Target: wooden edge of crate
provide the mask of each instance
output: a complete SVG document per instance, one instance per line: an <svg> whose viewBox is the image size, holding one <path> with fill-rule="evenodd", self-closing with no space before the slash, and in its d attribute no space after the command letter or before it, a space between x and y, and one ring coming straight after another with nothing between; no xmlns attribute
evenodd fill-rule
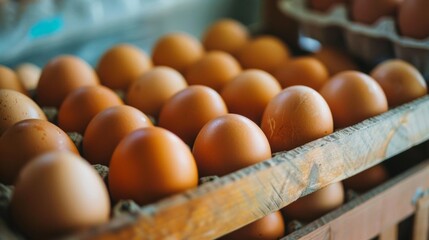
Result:
<svg viewBox="0 0 429 240"><path fill-rule="evenodd" d="M413 214L416 210L416 205L418 202L419 193L429 190L429 159L412 168L370 191L354 199L317 220L294 232L281 239L286 240L299 239L303 240L320 239L370 239L397 225L401 221Z"/></svg>
<svg viewBox="0 0 429 240"><path fill-rule="evenodd" d="M260 163L240 170L211 182L203 184L199 187L143 207L138 213L121 216L113 219L107 224L89 230L74 236L79 238L162 239L213 239L245 225L285 206L300 197L310 193L331 183L340 181L428 139L429 131L429 95L411 102L350 127L335 132L323 138L314 141L290 151L278 153L270 159Z"/></svg>

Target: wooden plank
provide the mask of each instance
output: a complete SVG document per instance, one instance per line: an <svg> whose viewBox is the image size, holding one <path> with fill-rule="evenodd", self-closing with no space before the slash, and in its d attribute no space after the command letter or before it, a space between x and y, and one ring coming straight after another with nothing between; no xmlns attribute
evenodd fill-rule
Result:
<svg viewBox="0 0 429 240"><path fill-rule="evenodd" d="M418 200L417 204L417 208L414 219L413 240L425 240L429 239L429 232L428 234L429 228L429 196L426 196Z"/></svg>
<svg viewBox="0 0 429 240"><path fill-rule="evenodd" d="M398 225L395 224L395 225L389 227L382 232L379 237L379 240L394 240L398 239Z"/></svg>
<svg viewBox="0 0 429 240"><path fill-rule="evenodd" d="M429 159L421 164L363 195L358 197L323 217L284 238L284 240L295 239L309 240L324 239L370 239L384 232L386 239L396 239L389 236L389 234L394 233L397 224L415 212L416 208L414 201L419 189L429 189ZM324 237L329 235L329 238Z"/></svg>
<svg viewBox="0 0 429 240"><path fill-rule="evenodd" d="M197 188L144 207L137 214L124 216L114 219L110 223L75 236L81 238L117 238L128 239L132 238L147 239L213 239L247 224L285 206L300 197L323 187L330 183L342 180L372 166L429 138L429 97L427 96L393 110L332 134L290 151L276 154L273 158L256 165L246 168L209 183L204 184Z"/></svg>

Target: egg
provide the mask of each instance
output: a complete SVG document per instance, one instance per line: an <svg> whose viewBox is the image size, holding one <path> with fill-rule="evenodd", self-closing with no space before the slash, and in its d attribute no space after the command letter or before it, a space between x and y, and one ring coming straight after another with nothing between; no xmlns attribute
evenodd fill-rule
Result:
<svg viewBox="0 0 429 240"><path fill-rule="evenodd" d="M88 124L95 115L105 109L113 106L122 105L123 103L117 94L108 88L100 85L98 86L88 86L79 88L73 91L68 95L59 109L58 114L58 124L60 128L67 132L77 132L83 134Z"/></svg>
<svg viewBox="0 0 429 240"><path fill-rule="evenodd" d="M68 94L79 87L86 86L91 86L98 85L99 81L97 76L93 69L83 60L77 57L69 55L61 55L51 60L44 66L36 90L36 101L42 106L59 107Z"/></svg>
<svg viewBox="0 0 429 240"><path fill-rule="evenodd" d="M221 176L268 159L271 157L271 151L269 143L266 137L258 125L247 118L236 114L226 114L210 121L201 129L196 138L193 148L193 153L196 161L200 176L209 176L214 175Z"/></svg>
<svg viewBox="0 0 429 240"><path fill-rule="evenodd" d="M131 199L142 205L153 202L170 195L178 193L197 186L198 182L198 176L197 169L194 158L188 146L175 135L167 130L157 127L149 127L133 131L120 141L114 152L110 163L108 179L110 192L112 197L115 202L121 199Z"/></svg>
<svg viewBox="0 0 429 240"><path fill-rule="evenodd" d="M254 68L263 70L272 73L282 63L286 61L289 57L289 50L287 46L277 37L271 36L265 35L267 36L261 36L254 39L247 43L240 51L238 55L238 59L244 69Z"/></svg>
<svg viewBox="0 0 429 240"><path fill-rule="evenodd" d="M82 144L84 157L92 164L102 164L108 166L114 150L118 144L126 135L139 128L152 126L150 119L143 113L134 107L123 105L110 107L97 114L89 123L85 131Z"/></svg>
<svg viewBox="0 0 429 240"><path fill-rule="evenodd" d="M222 19L217 21L207 28L204 34L202 42L206 50L210 51L213 50L217 50L226 52L232 55L236 55L240 50L249 40L249 33L247 29L244 25L237 21L232 19Z"/></svg>
<svg viewBox="0 0 429 240"><path fill-rule="evenodd" d="M406 103L423 96L427 94L427 85L421 73L412 65L400 59L395 59L391 60L388 60L378 65L371 71L370 75L379 83L385 94L390 107L394 107Z"/></svg>
<svg viewBox="0 0 429 240"><path fill-rule="evenodd" d="M393 16L396 14L398 7L402 0L376 0L378 1L370 0L353 0L351 6L351 17L354 21L365 24L369 25L374 23L382 17Z"/></svg>
<svg viewBox="0 0 429 240"><path fill-rule="evenodd" d="M149 70L152 66L152 62L149 56L144 52L135 46L128 44L119 44L114 46L102 55L97 65L96 70L102 84L112 89L118 89L127 90L129 86L145 72Z"/></svg>
<svg viewBox="0 0 429 240"><path fill-rule="evenodd" d="M17 91L26 95L28 95L27 91L26 90L20 81L18 77L14 71L9 68L5 66L0 65L0 89L8 89Z"/></svg>
<svg viewBox="0 0 429 240"><path fill-rule="evenodd" d="M234 57L229 54L225 52L217 51L213 51L206 54L199 60L194 64L190 66L186 74L186 79L189 85L203 85L208 86L212 88L217 91L219 91L230 81L241 72L241 66Z"/></svg>
<svg viewBox="0 0 429 240"><path fill-rule="evenodd" d="M206 86L194 85L184 89L172 96L163 106L160 113L158 125L169 130L177 135L187 144L192 145L198 133L205 124L211 120L228 112L226 105L220 95L214 90Z"/></svg>
<svg viewBox="0 0 429 240"><path fill-rule="evenodd" d="M179 72L172 68L163 66L158 66L146 72L135 81L131 85L126 94L126 103L137 108L146 114L150 115L157 119L160 111L163 105L168 99L181 90L185 89L188 85L183 76Z"/></svg>
<svg viewBox="0 0 429 240"><path fill-rule="evenodd" d="M426 0L404 0L402 4L401 3L399 7L397 21L396 21L401 35L417 39L425 39L429 37L429 15L427 14L429 11L429 2Z"/></svg>
<svg viewBox="0 0 429 240"><path fill-rule="evenodd" d="M367 191L381 184L386 181L390 177L386 169L383 165L378 164L355 175L343 180L344 187L362 193Z"/></svg>
<svg viewBox="0 0 429 240"><path fill-rule="evenodd" d="M27 119L19 122L8 128L0 138L0 182L7 184L13 184L22 168L32 159L46 152L56 150L66 150L78 154L77 148L65 132L53 124L45 120L35 119Z"/></svg>
<svg viewBox="0 0 429 240"><path fill-rule="evenodd" d="M171 33L162 37L158 40L153 48L152 55L152 60L155 65L161 65L170 67L175 69L182 73L185 73L186 69L193 64L203 56L204 50L202 44L195 38L185 33Z"/></svg>
<svg viewBox="0 0 429 240"><path fill-rule="evenodd" d="M326 12L330 10L335 6L338 4L344 3L350 0L309 0L308 3L310 9L316 10L322 12Z"/></svg>
<svg viewBox="0 0 429 240"><path fill-rule="evenodd" d="M328 71L330 76L334 75L343 71L350 70L357 70L359 69L357 65L353 59L345 52L339 49L333 47L329 47L323 46L317 51L313 54L311 56L317 59L324 64Z"/></svg>
<svg viewBox="0 0 429 240"><path fill-rule="evenodd" d="M36 89L41 73L41 69L37 66L33 64L29 63L23 63L21 64L15 68L15 71L20 81L26 90L32 90Z"/></svg>
<svg viewBox="0 0 429 240"><path fill-rule="evenodd" d="M221 92L221 95L225 102L229 111L230 112L242 115L250 119L259 125L261 121L264 110L270 100L282 90L280 85L276 79L270 74L262 70L252 69L248 69L239 74L231 81L225 85Z"/></svg>
<svg viewBox="0 0 429 240"><path fill-rule="evenodd" d="M316 91L309 87L303 86L292 86L283 90L272 99L268 104L263 114L261 128L267 137L273 152L277 152L286 150L290 150L294 148L327 135L333 132L333 118L329 106L320 94Z"/></svg>
<svg viewBox="0 0 429 240"><path fill-rule="evenodd" d="M282 238L285 234L285 224L282 216L279 211L277 211L263 217L263 218L257 220L247 225L224 236L218 239L221 240L236 240L240 239L253 240L258 240L263 239L268 240L272 239L273 240Z"/></svg>
<svg viewBox="0 0 429 240"><path fill-rule="evenodd" d="M281 209L283 213L288 219L292 219L302 221L309 222L321 217L339 207L343 204L345 196L343 186L341 182L337 182L329 185L301 198Z"/></svg>
<svg viewBox="0 0 429 240"><path fill-rule="evenodd" d="M329 79L329 73L327 69L320 61L313 57L297 57L299 58L292 59L283 63L278 67L274 73L274 77L278 80L283 88L284 88L296 85L304 85L312 88L316 90L320 89Z"/></svg>
<svg viewBox="0 0 429 240"><path fill-rule="evenodd" d="M21 93L13 90L5 89L0 89L0 137L4 132L4 131L15 123L25 119L38 119L47 120L47 117L41 109L32 99Z"/></svg>
<svg viewBox="0 0 429 240"><path fill-rule="evenodd" d="M387 99L380 85L372 78L366 74L356 71L346 71L333 76L322 88L320 92L328 104L332 112L335 128L342 128L347 127L387 111L388 109Z"/></svg>
<svg viewBox="0 0 429 240"><path fill-rule="evenodd" d="M24 168L18 178L11 201L10 208L11 217L13 221L24 234L29 237L39 239L57 238L74 232L105 223L109 220L110 204L108 193L103 181L96 171L85 161L77 155L68 152L54 151L39 156L31 160Z"/></svg>

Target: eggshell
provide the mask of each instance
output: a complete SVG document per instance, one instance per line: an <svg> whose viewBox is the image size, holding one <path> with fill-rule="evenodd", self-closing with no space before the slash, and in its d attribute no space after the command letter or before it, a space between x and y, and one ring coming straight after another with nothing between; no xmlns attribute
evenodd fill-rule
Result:
<svg viewBox="0 0 429 240"><path fill-rule="evenodd" d="M37 104L31 99L25 95L19 92L13 90L5 89L0 89L0 137L4 132L4 131L15 123L25 119L38 119L47 120L46 116Z"/></svg>
<svg viewBox="0 0 429 240"><path fill-rule="evenodd" d="M243 227L224 236L218 239L223 240L236 240L240 239L253 240L259 240L264 239L268 240L273 239L278 239L282 238L285 234L285 227L283 218L279 211L277 211L270 214Z"/></svg>
<svg viewBox="0 0 429 240"><path fill-rule="evenodd" d="M0 65L0 89L8 89L17 91L26 95L28 95L28 94L22 83L20 81L18 77L14 71L9 68L5 66Z"/></svg>
<svg viewBox="0 0 429 240"><path fill-rule="evenodd" d="M387 99L380 85L373 79L369 76L363 73L355 71L345 71L333 76L322 88L320 92L328 104L332 112L335 128L342 128L347 127L387 111L388 109Z"/></svg>
<svg viewBox="0 0 429 240"><path fill-rule="evenodd" d="M88 124L94 116L105 109L113 106L122 105L123 103L117 94L108 88L100 85L96 86L89 86L76 89L69 94L59 109L58 114L58 124L60 128L67 132L77 132L83 134Z"/></svg>
<svg viewBox="0 0 429 240"><path fill-rule="evenodd" d="M402 4L401 3L399 7L397 21L396 21L401 35L417 39L425 39L429 37L429 14L428 16L429 8L429 2L426 0L404 0Z"/></svg>
<svg viewBox="0 0 429 240"><path fill-rule="evenodd" d="M333 118L329 106L318 92L309 87L303 86L293 86L283 90L271 100L264 111L261 128L269 140L272 151L275 152L289 150L327 135L333 132Z"/></svg>
<svg viewBox="0 0 429 240"><path fill-rule="evenodd" d="M301 221L309 222L321 217L339 207L343 204L344 200L344 191L343 186L341 182L337 182L329 185L310 194L300 198L294 202L293 202L282 209L281 210L288 219L293 219Z"/></svg>
<svg viewBox="0 0 429 240"><path fill-rule="evenodd" d="M33 238L46 239L55 238L107 222L109 219L110 205L109 198L106 188L101 178L98 174L88 163L78 156L69 152L53 151L39 156L31 160L22 171L18 178L12 198L10 208L12 220L25 235Z"/></svg>
<svg viewBox="0 0 429 240"><path fill-rule="evenodd" d="M322 46L320 49L313 54L311 56L317 59L326 66L330 76L334 75L340 72L348 70L357 70L359 69L357 65L353 59L345 52L337 48L331 47Z"/></svg>
<svg viewBox="0 0 429 240"><path fill-rule="evenodd" d="M367 191L379 185L389 179L389 175L386 169L383 165L378 164L355 175L343 180L344 187L362 193Z"/></svg>
<svg viewBox="0 0 429 240"><path fill-rule="evenodd" d="M227 108L221 96L214 90L206 86L194 85L180 91L170 98L164 105L161 111L158 125L171 131L181 138L187 144L192 145L198 133L207 122L217 117L227 113Z"/></svg>
<svg viewBox="0 0 429 240"><path fill-rule="evenodd" d="M69 55L63 55L55 58L48 62L48 64L43 68L36 90L36 101L42 106L59 107L68 94L79 87L86 86L92 86L100 84L98 78L93 69L83 60L77 57Z"/></svg>
<svg viewBox="0 0 429 240"><path fill-rule="evenodd" d="M114 150L119 143L126 135L139 128L152 126L150 119L145 114L133 107L124 105L110 107L97 114L89 123L84 135L82 144L84 157L92 164L102 164L108 166Z"/></svg>
<svg viewBox="0 0 429 240"><path fill-rule="evenodd" d="M249 33L246 27L239 22L235 20L231 19L222 19L217 21L207 28L204 34L202 42L206 50L217 50L226 52L232 55L237 54L240 50L249 40Z"/></svg>
<svg viewBox="0 0 429 240"><path fill-rule="evenodd" d="M221 95L225 102L229 111L230 112L242 115L250 119L259 125L261 121L263 112L270 100L282 90L280 85L276 79L270 74L262 70L252 69L244 71L235 77L235 78L225 85L221 92Z"/></svg>
<svg viewBox="0 0 429 240"><path fill-rule="evenodd" d="M427 85L421 73L412 65L400 59L391 59L393 60L388 60L377 65L376 68L371 71L370 75L379 83L385 94L390 107L394 107L406 103L423 96L427 93Z"/></svg>
<svg viewBox="0 0 429 240"><path fill-rule="evenodd" d="M338 4L346 2L350 0L309 0L308 2L309 8L322 12L327 12L332 9L332 8Z"/></svg>
<svg viewBox="0 0 429 240"><path fill-rule="evenodd" d="M280 83L283 88L284 88L296 85L302 85L310 87L316 90L318 90L328 81L329 77L329 73L327 69L320 61L313 57L299 57L297 58L291 59L281 64L274 72L274 76Z"/></svg>
<svg viewBox="0 0 429 240"><path fill-rule="evenodd" d="M373 24L382 17L393 16L396 14L398 7L403 0L376 0L378 1L370 0L353 0L351 6L351 18L355 21L360 23L369 24Z"/></svg>
<svg viewBox="0 0 429 240"><path fill-rule="evenodd" d="M150 70L145 73L135 81L131 85L127 92L126 99L127 104L137 108L146 114L153 116L157 119L160 111L163 105L168 99L181 90L185 89L188 85L183 76L173 68L161 66L159 66Z"/></svg>
<svg viewBox="0 0 429 240"><path fill-rule="evenodd" d="M272 36L261 36L252 40L245 45L240 51L238 55L239 61L244 69L254 68L263 70L271 73L282 63L286 61L289 57L289 52L288 48L281 40L276 37Z"/></svg>
<svg viewBox="0 0 429 240"><path fill-rule="evenodd" d="M171 67L177 70L183 74L189 66L193 64L203 56L204 50L202 44L195 38L185 33L170 33L160 38L156 43L153 49L152 56L153 63L156 65L161 65Z"/></svg>
<svg viewBox="0 0 429 240"><path fill-rule="evenodd" d="M16 178L23 167L34 158L49 151L58 150L66 150L78 154L77 148L65 132L53 124L45 120L35 119L28 119L18 122L6 130L0 138L0 182L7 184L13 184Z"/></svg>
<svg viewBox="0 0 429 240"><path fill-rule="evenodd" d="M237 60L232 56L225 52L217 51L213 51L206 54L199 60L188 69L186 75L186 79L189 85L203 85L208 86L212 88L217 91L219 91L229 82L236 76L241 72L241 67Z"/></svg>
<svg viewBox="0 0 429 240"><path fill-rule="evenodd" d="M102 84L112 89L118 89L127 90L129 86L145 72L149 70L152 66L151 58L144 52L135 46L128 44L120 44L114 46L102 55L98 63L96 70Z"/></svg>
<svg viewBox="0 0 429 240"><path fill-rule="evenodd" d="M236 114L226 114L209 121L200 131L195 141L193 148L193 153L196 161L200 176L209 176L214 175L221 176L232 172L268 159L271 157L271 151L269 143L263 132L256 124L247 118Z"/></svg>
<svg viewBox="0 0 429 240"><path fill-rule="evenodd" d="M191 152L187 145L172 133L164 129L157 127L149 127L136 130L127 135L118 145L113 154L109 167L110 171L108 176L110 193L114 201L122 199L131 199L142 205L153 202L167 196L184 191L197 186L198 182L198 176L196 164Z"/></svg>
<svg viewBox="0 0 429 240"><path fill-rule="evenodd" d="M15 71L20 81L26 90L32 90L36 89L41 73L41 69L37 66L33 64L29 63L23 63L21 64L15 68Z"/></svg>

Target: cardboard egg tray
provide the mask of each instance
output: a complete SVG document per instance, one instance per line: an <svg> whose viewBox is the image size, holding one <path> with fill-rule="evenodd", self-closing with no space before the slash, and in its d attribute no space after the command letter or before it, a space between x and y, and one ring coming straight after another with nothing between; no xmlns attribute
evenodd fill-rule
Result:
<svg viewBox="0 0 429 240"><path fill-rule="evenodd" d="M306 0L279 0L279 9L285 14L298 22L300 26L300 30L304 35L317 40L324 45L331 45L347 49L351 54L370 66L374 66L384 60L392 58L400 58L416 66L427 80L429 76L429 39L421 40L400 36L395 24L395 20L391 17L384 17L379 20L373 25L365 25L353 22L349 19L345 5L339 4L326 13L319 12L306 8Z"/></svg>

